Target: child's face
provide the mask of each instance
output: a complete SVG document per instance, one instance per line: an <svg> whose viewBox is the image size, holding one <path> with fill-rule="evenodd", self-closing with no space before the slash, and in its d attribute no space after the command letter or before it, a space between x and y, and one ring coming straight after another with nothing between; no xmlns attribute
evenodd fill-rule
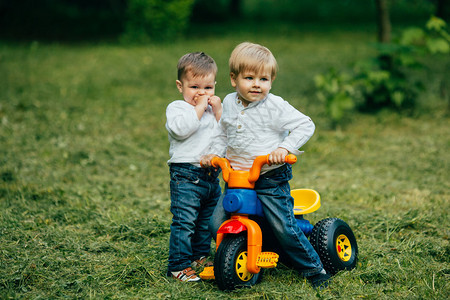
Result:
<svg viewBox="0 0 450 300"><path fill-rule="evenodd" d="M181 81L177 79L176 84L178 89L182 94L185 101L194 106L197 105L195 97L206 95L213 96L215 92L215 74L210 74L206 76L202 77L198 76L193 76L192 72L188 72Z"/></svg>
<svg viewBox="0 0 450 300"><path fill-rule="evenodd" d="M271 88L272 82L271 73L264 71L259 72L249 71L243 71L236 76L233 72L230 74L231 78L231 84L236 90L240 99L245 107L250 103L259 101L264 99L268 94Z"/></svg>

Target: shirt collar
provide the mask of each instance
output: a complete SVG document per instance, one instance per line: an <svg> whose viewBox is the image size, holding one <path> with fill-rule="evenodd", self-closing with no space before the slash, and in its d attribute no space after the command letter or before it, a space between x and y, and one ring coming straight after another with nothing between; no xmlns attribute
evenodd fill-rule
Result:
<svg viewBox="0 0 450 300"><path fill-rule="evenodd" d="M249 108L254 107L263 103L267 100L270 94L270 92L264 99L256 102L248 103L250 104L246 107L244 108ZM236 92L235 99L235 103L239 106L243 107L242 101L239 98L237 93Z"/></svg>

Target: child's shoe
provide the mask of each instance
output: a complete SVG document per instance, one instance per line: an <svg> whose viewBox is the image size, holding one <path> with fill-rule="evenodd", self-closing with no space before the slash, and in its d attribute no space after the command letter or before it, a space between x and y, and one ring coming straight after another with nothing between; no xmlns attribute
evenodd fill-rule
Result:
<svg viewBox="0 0 450 300"><path fill-rule="evenodd" d="M213 266L213 261L212 263L209 259L208 261L208 257L204 256L203 256L198 259L192 262L191 265L192 268L197 269L206 267L210 267Z"/></svg>
<svg viewBox="0 0 450 300"><path fill-rule="evenodd" d="M316 289L322 290L328 287L328 285L331 279L331 277L329 274L325 273L319 273L319 274L308 277L307 278L313 288Z"/></svg>
<svg viewBox="0 0 450 300"><path fill-rule="evenodd" d="M196 282L201 281L201 278L197 276L195 271L190 267L187 268L181 271L169 272L171 273L173 278L177 279L184 282Z"/></svg>

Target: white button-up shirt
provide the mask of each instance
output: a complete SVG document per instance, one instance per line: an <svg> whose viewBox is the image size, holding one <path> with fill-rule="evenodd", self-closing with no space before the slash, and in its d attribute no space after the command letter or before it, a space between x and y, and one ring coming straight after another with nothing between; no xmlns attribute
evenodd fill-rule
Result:
<svg viewBox="0 0 450 300"><path fill-rule="evenodd" d="M306 143L314 133L315 125L309 117L301 113L281 97L270 94L264 99L260 101L251 103L245 108L235 92L225 96L223 103L223 113L220 122L222 130L220 136L214 138L213 153L222 156L224 155L223 149L226 149L226 156L229 160L232 167L236 170L249 170L256 156L268 154L280 147L287 149L291 153L297 155L302 154L298 149ZM281 166L277 165L269 166L265 165L262 170L262 173Z"/></svg>
<svg viewBox="0 0 450 300"><path fill-rule="evenodd" d="M166 110L166 127L170 144L169 152L170 158L167 163L190 163L200 167L199 161L201 156L207 154L211 153L211 146L213 142L212 137L216 135L219 130L219 125L209 105L207 109L199 120L196 112L194 106L182 100L178 100L169 104Z"/></svg>

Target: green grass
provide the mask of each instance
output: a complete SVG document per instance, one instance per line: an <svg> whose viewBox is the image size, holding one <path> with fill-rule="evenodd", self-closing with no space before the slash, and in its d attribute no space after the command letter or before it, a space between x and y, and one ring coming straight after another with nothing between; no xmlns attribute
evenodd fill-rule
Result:
<svg viewBox="0 0 450 300"><path fill-rule="evenodd" d="M284 36L257 31L226 33L219 38L209 35L168 45L122 46L111 44L88 45L32 44L0 43L0 298L108 298L293 299L298 298L449 299L449 189L448 172L450 168L448 104L439 99L437 82L444 77L449 58L429 62L429 68L418 75L427 78L428 92L422 96L418 110L410 116L387 111L374 115L356 114L337 130L331 130L323 106L314 96L313 77L331 66L342 69L355 59L374 54L368 44L374 40L374 30L340 31L283 28ZM227 58L235 45L245 39L265 44L275 53L280 65L280 72L272 91L286 99L313 118L317 126L317 132L304 148L306 152L294 168L293 188L307 187L316 189L322 195L322 208L309 218L315 222L326 217L339 217L348 222L356 234L360 251L357 269L336 275L330 288L318 293L293 271L283 266L268 271L262 283L252 288L229 293L219 291L213 281L193 285L176 282L165 277L171 216L169 210L168 145L164 112L168 103L180 97L175 87L176 62L185 52L202 50L212 55L219 65L217 93L221 98L231 91L227 74Z"/></svg>

